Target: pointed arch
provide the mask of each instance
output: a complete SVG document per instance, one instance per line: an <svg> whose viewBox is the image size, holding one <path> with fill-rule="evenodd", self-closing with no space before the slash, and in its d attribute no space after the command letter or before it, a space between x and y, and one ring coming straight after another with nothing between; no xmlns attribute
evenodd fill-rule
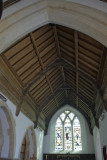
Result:
<svg viewBox="0 0 107 160"><path fill-rule="evenodd" d="M81 129L80 122L78 118L74 113L69 110L67 110L63 111L57 118L56 123L55 138L56 136L55 150L58 151L58 150L61 151L61 150L66 151L81 151L82 149L81 133Z"/></svg>
<svg viewBox="0 0 107 160"><path fill-rule="evenodd" d="M35 132L33 126L29 126L31 127L27 128L25 133L23 139L20 150L19 157L21 160L29 160L33 158L35 160L37 159L37 150L36 139Z"/></svg>
<svg viewBox="0 0 107 160"><path fill-rule="evenodd" d="M11 112L11 110L10 110L5 102L0 101L0 124L1 122L0 127L1 131L0 132L0 136L3 136L1 137L2 141L0 147L0 156L3 157L14 158L15 150L16 143L16 139L15 124L16 126L15 121ZM4 153L5 148L6 148L6 152Z"/></svg>

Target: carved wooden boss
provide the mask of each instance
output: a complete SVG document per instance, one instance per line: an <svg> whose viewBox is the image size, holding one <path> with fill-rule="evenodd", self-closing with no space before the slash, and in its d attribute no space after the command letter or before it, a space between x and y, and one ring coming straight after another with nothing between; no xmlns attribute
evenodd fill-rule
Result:
<svg viewBox="0 0 107 160"><path fill-rule="evenodd" d="M0 0L0 19L1 19L3 8L3 2L4 1Z"/></svg>

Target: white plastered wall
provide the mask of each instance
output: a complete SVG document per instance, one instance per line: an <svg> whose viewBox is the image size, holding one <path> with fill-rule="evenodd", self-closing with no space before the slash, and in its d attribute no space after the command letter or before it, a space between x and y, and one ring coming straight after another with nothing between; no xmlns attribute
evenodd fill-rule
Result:
<svg viewBox="0 0 107 160"><path fill-rule="evenodd" d="M69 110L76 114L80 121L81 127L82 144L82 151L78 152L81 153L94 153L93 140L93 136L90 134L88 125L85 119L81 113L72 107L68 105L67 105L63 107L54 114L49 124L48 131L46 136L44 136L44 144L43 153L56 153L55 150L55 127L56 121L58 117L63 111L68 110ZM70 152L73 153L77 153L75 152ZM59 153L63 153L65 152L61 152Z"/></svg>
<svg viewBox="0 0 107 160"><path fill-rule="evenodd" d="M102 160L102 154L101 147L101 143L100 136L99 129L95 126L93 130L94 146L95 150L95 152L96 160Z"/></svg>
<svg viewBox="0 0 107 160"><path fill-rule="evenodd" d="M5 157L3 158L8 157L9 149L9 139L8 132L9 126L6 115L5 114L2 108L0 108L0 118L2 127L1 125L2 129L3 138L2 136L3 140L4 138L3 142L4 141L1 152L1 157Z"/></svg>
<svg viewBox="0 0 107 160"><path fill-rule="evenodd" d="M42 160L43 156L43 147L44 135L44 131L39 128L38 127L35 131L35 133L37 136L36 135L37 149L37 160Z"/></svg>
<svg viewBox="0 0 107 160"><path fill-rule="evenodd" d="M107 112L103 113L103 118L100 122L100 126L99 131L101 139L101 146L103 149L103 146L107 146Z"/></svg>
<svg viewBox="0 0 107 160"><path fill-rule="evenodd" d="M3 13L3 18L1 22L0 23L0 53L20 38L22 37L31 31L41 26L50 22L63 25L77 30L86 34L92 37L100 42L106 46L107 46L107 4L103 2L99 2L98 0L66 0L67 3L61 0L52 0L48 1L42 0L43 1L35 0L30 0L32 1L26 0L26 5L24 4L25 0L23 0L23 3L17 3L14 7L10 7L6 10ZM25 131L27 130L25 129L33 123L29 120L21 113L20 114L18 118L15 117L15 108L13 104L9 101L8 100L8 104L11 109L12 113L13 113L17 128L16 129L16 134L18 134L18 132L17 131L22 129L23 127L23 134L21 130L19 133L20 138L16 137L16 150L15 157L17 157L21 142L23 138L20 136L23 136ZM107 130L104 127L107 120L104 120L104 122L101 122L101 127L100 131L101 139L101 146L106 141L102 133L106 133ZM25 122L25 125L20 125L22 121ZM77 3L72 3L75 1ZM17 8L17 13L16 11Z"/></svg>
<svg viewBox="0 0 107 160"><path fill-rule="evenodd" d="M7 102L4 102L0 100L0 106L5 106L9 108L12 113L13 119L14 119L16 136L16 143L15 154L14 158L19 158L21 146L24 136L27 130L30 126L34 125L32 121L30 120L21 112L20 113L18 117L17 118L15 114L16 110L16 107L11 101L7 99ZM42 159L42 155L43 141L44 132L41 130L35 129L35 133L37 145L37 159L40 160ZM31 151L32 149L31 145L30 148L30 153L32 157L32 152L34 151ZM6 152L4 151L5 156L2 157L8 157L7 154L7 150ZM29 135L31 138L31 134L29 131ZM8 129L8 126L7 127Z"/></svg>
<svg viewBox="0 0 107 160"><path fill-rule="evenodd" d="M107 149L107 112L104 111L104 114L103 112L100 118L99 124L99 128L95 127L94 127L93 131L94 145L95 150L96 160L103 160L104 159L103 156L103 148L105 145Z"/></svg>

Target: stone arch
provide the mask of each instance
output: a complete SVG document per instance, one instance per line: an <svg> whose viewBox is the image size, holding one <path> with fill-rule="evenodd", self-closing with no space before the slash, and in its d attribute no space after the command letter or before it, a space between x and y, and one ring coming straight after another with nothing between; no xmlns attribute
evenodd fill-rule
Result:
<svg viewBox="0 0 107 160"><path fill-rule="evenodd" d="M3 134L2 125L1 118L0 121L0 156L1 154L2 149L4 142L4 138Z"/></svg>
<svg viewBox="0 0 107 160"><path fill-rule="evenodd" d="M65 26L79 31L97 40L104 45L107 46L107 40L106 42L107 37L107 33L106 26L105 21L106 23L106 15L103 11L97 10L91 7L88 7L84 5L72 2L62 1L61 0L57 1L53 0L55 1L46 1L45 4L43 0L37 3L36 2L22 9L17 11L16 13L11 15L7 18L3 19L1 24L0 25L0 30L1 34L0 39L1 44L0 48L0 52L2 52L20 38L32 31L48 23L53 23ZM8 35L7 37L7 33L8 31Z"/></svg>
<svg viewBox="0 0 107 160"><path fill-rule="evenodd" d="M84 116L76 109L69 105L64 105L66 106L62 106L62 108L57 111L52 117L50 121L48 129L48 133L45 137L44 142L45 146L44 147L44 152L47 153L56 153L55 148L55 129L56 121L60 114L64 112L66 110L68 110L74 113L78 118L80 122L81 128L81 134L82 146L82 150L78 152L81 153L94 153L93 138L89 131L88 125L86 120ZM61 151L61 153L66 153L66 151ZM77 153L73 151L71 152L69 153Z"/></svg>
<svg viewBox="0 0 107 160"><path fill-rule="evenodd" d="M29 160L33 160L31 159L36 160L37 158L37 152L36 139L35 132L33 126L29 126L31 127L27 128L25 133L23 139L20 150L19 157L20 158L24 157L24 159ZM22 157L22 153L24 150L24 154ZM25 145L25 148L23 148L23 145Z"/></svg>
<svg viewBox="0 0 107 160"><path fill-rule="evenodd" d="M7 122L8 123L7 134L9 138L9 145L7 146L8 148L8 153L7 157L10 158L14 158L15 151L16 141L15 126L15 124L16 126L15 121L12 114L10 110L5 102L0 101L0 109L3 114L4 112L5 118L5 119ZM1 122L3 121L1 120L0 119L1 124L0 125L1 130L0 133L1 131L0 135L2 138L2 142L0 148L0 155L2 155L2 152L3 146L5 143L6 142L7 144L5 137L5 135L3 135L3 126L5 126L5 124Z"/></svg>

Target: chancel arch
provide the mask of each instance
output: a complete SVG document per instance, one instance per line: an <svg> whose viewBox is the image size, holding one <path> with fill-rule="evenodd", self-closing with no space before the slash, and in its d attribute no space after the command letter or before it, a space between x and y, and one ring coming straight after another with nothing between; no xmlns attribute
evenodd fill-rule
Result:
<svg viewBox="0 0 107 160"><path fill-rule="evenodd" d="M12 114L10 110L6 104L5 102L0 101L0 157L5 158L5 157L12 158L14 157L15 151L16 133L15 135L15 122Z"/></svg>

